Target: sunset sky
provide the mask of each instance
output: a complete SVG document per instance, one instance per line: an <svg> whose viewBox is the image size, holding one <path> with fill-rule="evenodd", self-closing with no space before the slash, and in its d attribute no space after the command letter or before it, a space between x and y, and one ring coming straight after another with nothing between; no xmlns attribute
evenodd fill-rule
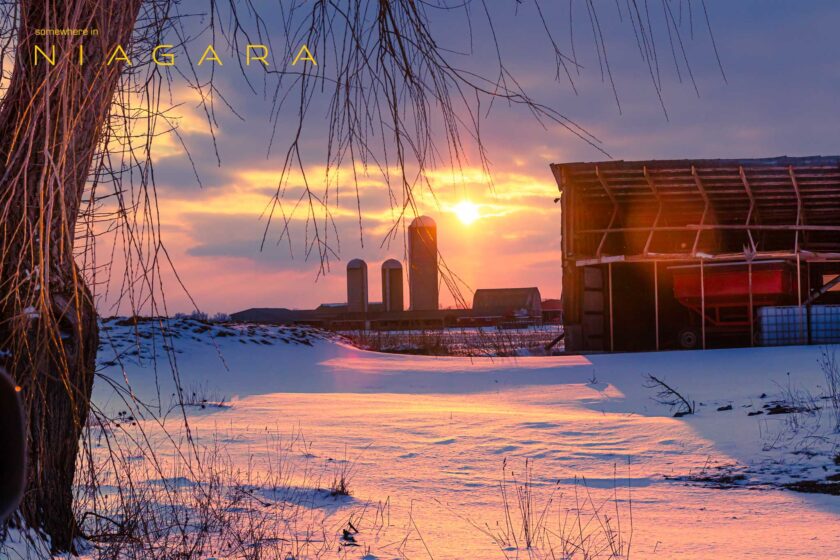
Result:
<svg viewBox="0 0 840 560"><path fill-rule="evenodd" d="M565 76L555 79L552 53L541 25L527 0L517 10L511 1L496 13L496 30L508 68L532 97L555 108L599 138L608 155L616 159L709 158L827 155L840 153L838 34L840 4L830 1L706 1L726 80L721 77L698 0L694 2L694 34L684 33L684 46L699 93L697 97L682 61L678 78L664 26L660 26L658 50L666 119L624 13L621 20L613 2L598 2L609 60L621 104L620 113L608 82L602 81L583 1L574 3L574 33L582 69L573 90ZM189 148L204 187L199 187L182 148L170 136L158 138L154 153L163 236L182 279L201 310L231 312L250 307L306 308L346 300L344 270L347 260L359 257L369 262L372 301L379 300L379 264L389 257L406 258L402 234L386 241L395 217L383 179L374 173L360 178L361 232L354 189L347 182L330 205L339 232L329 273L318 278L318 256L306 258L304 219L297 220L290 242L270 227L265 248L259 249L266 223L263 214L276 187L285 148L282 123L292 122L295 115L281 116L278 137L269 153L271 98L245 88L238 66L230 64L216 70L221 90L240 117L220 108L216 134L222 166L217 165L207 128L192 91L174 88L179 133ZM441 255L452 270L463 279L468 303L472 296L466 289L538 286L544 297L560 297L559 208L552 202L558 192L548 164L608 158L557 125L541 126L524 111L498 103L481 124L491 163L492 186L475 159L461 173L442 167L429 174L435 193L417 193L421 211L437 220ZM463 35L463 16L452 16L435 28L442 45L461 51L470 49ZM568 51L569 31L568 3L549 13L561 50ZM310 179L319 175L318 155L323 148L323 135L315 126L305 131L312 162ZM476 45L463 64L472 68L493 67L495 49ZM190 310L188 297L174 288L168 291L169 311ZM662 18L660 2L651 2L652 18ZM454 299L443 289L441 305L451 305ZM271 8L263 17L271 26Z"/></svg>

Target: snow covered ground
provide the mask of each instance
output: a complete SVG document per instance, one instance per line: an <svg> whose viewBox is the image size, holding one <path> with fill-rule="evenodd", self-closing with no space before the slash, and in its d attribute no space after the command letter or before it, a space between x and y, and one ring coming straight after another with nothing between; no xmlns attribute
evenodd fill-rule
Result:
<svg viewBox="0 0 840 560"><path fill-rule="evenodd" d="M173 397L172 364L163 346L171 345L189 408L190 433L197 445L250 478L245 491L258 499L246 507L271 512L295 500L299 523L282 534L299 536L287 548L295 557L398 558L514 558L547 557L574 534L608 557L610 539L638 558L833 558L840 549L840 496L791 492L780 485L797 480L822 480L840 471L835 462L840 442L832 427L817 347L798 347L579 356L500 358L459 358L379 354L355 349L337 339L300 329L248 326L214 326L183 320L173 325L172 338L162 341L150 323L132 327L108 321L100 358L104 374L148 404L162 403L158 414L169 413L163 426L182 438L180 411L168 407ZM117 422L107 429L137 438L140 431L155 444L159 461L175 463L176 447L158 423L128 412L110 384L99 379L95 387L95 402ZM676 418L646 385L646 373L660 377L696 403L697 414ZM195 471L173 466L161 484L184 489L197 486ZM776 400L817 404L816 412L769 414ZM530 529L538 528L539 541L527 549L520 510L523 495L531 508ZM352 496L332 496L329 491L344 474ZM282 456L282 467L265 461ZM149 459L131 458L138 466Z"/></svg>

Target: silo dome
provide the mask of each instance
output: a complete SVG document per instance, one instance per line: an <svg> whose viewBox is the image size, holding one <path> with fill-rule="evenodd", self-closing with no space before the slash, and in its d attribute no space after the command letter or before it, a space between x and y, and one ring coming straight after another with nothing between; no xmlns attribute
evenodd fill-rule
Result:
<svg viewBox="0 0 840 560"><path fill-rule="evenodd" d="M354 258L348 262L347 267L348 271L349 269L368 268L366 263L363 259Z"/></svg>
<svg viewBox="0 0 840 560"><path fill-rule="evenodd" d="M397 260L392 258L387 260L383 262L382 267L384 269L402 269L402 264Z"/></svg>
<svg viewBox="0 0 840 560"><path fill-rule="evenodd" d="M411 223L409 227L412 228L417 227L436 228L436 223L433 218L424 215L415 218Z"/></svg>

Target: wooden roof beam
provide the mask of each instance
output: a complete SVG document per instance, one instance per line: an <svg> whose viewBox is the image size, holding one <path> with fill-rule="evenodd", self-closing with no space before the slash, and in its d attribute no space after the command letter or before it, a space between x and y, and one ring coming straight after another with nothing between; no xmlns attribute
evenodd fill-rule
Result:
<svg viewBox="0 0 840 560"><path fill-rule="evenodd" d="M600 264L605 264L609 262L621 262L638 263L642 262L695 261L699 258L708 262L725 262L729 261L744 262L745 258L743 252L731 253L704 254L701 256L693 255L687 253L654 253L648 256L636 255L621 255L598 258L591 258L569 259L571 263L578 267ZM826 261L835 262L840 261L840 252L823 252L803 250L799 255L805 261ZM788 251L765 251L755 255L752 263L759 263L763 260L776 259L795 259L798 254Z"/></svg>
<svg viewBox="0 0 840 560"><path fill-rule="evenodd" d="M663 202L660 196L653 180L649 173L647 166L643 166L643 172L644 176L650 188L658 203L658 208L647 237L645 245L643 250L643 254L647 255L649 252L655 230L659 223L663 208Z"/></svg>
<svg viewBox="0 0 840 560"><path fill-rule="evenodd" d="M750 203L747 217L745 221L745 225L749 226L755 211L755 200L743 166L739 166L739 174L746 193L749 199ZM750 229L747 229L747 233L750 243L752 252L754 253L758 250Z"/></svg>
<svg viewBox="0 0 840 560"><path fill-rule="evenodd" d="M700 224L701 226L705 225L706 218L708 214L709 206L709 199L704 188L701 180L695 166L691 165L691 172L697 188L704 200L704 209L701 218ZM702 229L698 229L695 238L691 254L696 254L702 232Z"/></svg>
<svg viewBox="0 0 840 560"><path fill-rule="evenodd" d="M600 257L608 236L612 229L618 214L619 206L612 192L609 185L603 175L601 174L599 166L595 165L595 173L599 180L601 185L613 204L613 211L607 228L604 232L596 252L596 256Z"/></svg>
<svg viewBox="0 0 840 560"><path fill-rule="evenodd" d="M803 225L803 210L802 199L797 179L792 165L789 165L788 170L792 185L796 196L797 206L797 226ZM798 229L795 233L795 249L798 254L799 251L799 237L800 233Z"/></svg>
<svg viewBox="0 0 840 560"><path fill-rule="evenodd" d="M687 224L682 226L658 226L654 228L647 226L635 226L606 229L598 228L579 230L574 233L579 234L595 234L607 232L614 233L644 232L653 229L657 232L700 231L723 230L739 230L744 231L748 229L766 231L807 231L840 232L840 225L801 225L797 226L784 224L753 224L748 226L741 224Z"/></svg>

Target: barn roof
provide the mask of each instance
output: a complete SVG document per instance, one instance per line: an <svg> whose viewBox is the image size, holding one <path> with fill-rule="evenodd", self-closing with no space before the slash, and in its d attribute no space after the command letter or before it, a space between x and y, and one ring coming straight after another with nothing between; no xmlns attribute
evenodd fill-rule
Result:
<svg viewBox="0 0 840 560"><path fill-rule="evenodd" d="M557 310L562 311L563 307L562 300L558 299L546 299L541 302L543 311L552 311Z"/></svg>
<svg viewBox="0 0 840 560"><path fill-rule="evenodd" d="M519 288L477 289L474 295L473 304L473 310L482 311L498 310L501 311L510 311L523 308L528 308L540 305L541 299L539 289L535 287Z"/></svg>
<svg viewBox="0 0 840 560"><path fill-rule="evenodd" d="M833 256L840 253L840 156L781 157L759 159L701 159L583 162L552 164L551 168L562 193L565 252L582 257L600 258L607 255L647 258L657 253L657 244L668 248L659 252L683 257L701 254L732 257L749 246L757 253L781 256L795 254ZM667 239L681 237L680 251L668 246Z"/></svg>
<svg viewBox="0 0 840 560"><path fill-rule="evenodd" d="M695 166L705 168L719 168L745 166L750 167L786 167L790 165L801 166L815 166L819 167L832 166L836 167L840 166L840 156L789 156L785 155L776 157L762 158L723 158L701 159L631 160L616 160L585 162L572 162L555 164L551 166L574 168L582 168L594 166L600 166L605 169L634 168L645 166L652 168L674 168Z"/></svg>

